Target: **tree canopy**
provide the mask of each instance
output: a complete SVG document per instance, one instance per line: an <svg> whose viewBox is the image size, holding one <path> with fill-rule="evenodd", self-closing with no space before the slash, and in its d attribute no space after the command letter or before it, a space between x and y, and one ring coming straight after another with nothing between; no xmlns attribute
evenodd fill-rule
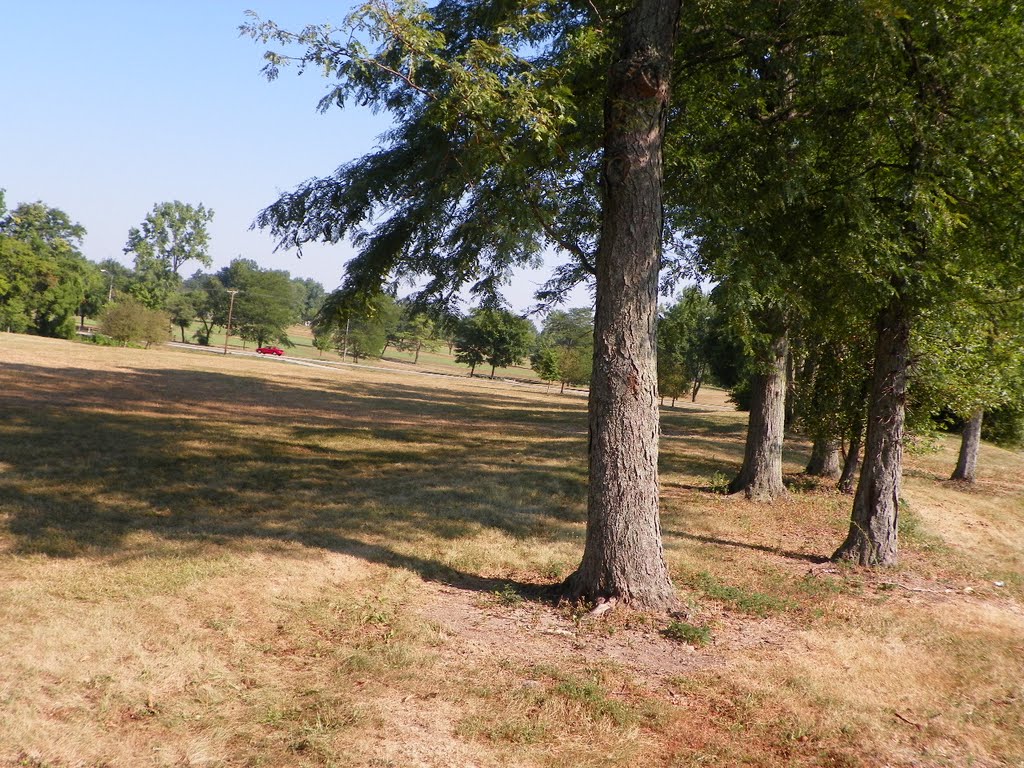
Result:
<svg viewBox="0 0 1024 768"><path fill-rule="evenodd" d="M213 262L209 252L209 237L206 226L215 215L201 204L195 206L175 200L156 204L140 225L130 229L124 252L134 257L136 277L131 289L136 298L149 307L161 307L181 282L180 267L187 262L196 261L208 268Z"/></svg>
<svg viewBox="0 0 1024 768"><path fill-rule="evenodd" d="M913 332L931 312L959 300L965 288L998 272L1002 281L1021 283L1021 87L1021 11L1013 2L805 3L694 2L681 11L685 34L676 40L681 5L669 0L543 4L441 0L429 8L374 0L361 5L341 28L310 26L295 34L254 17L242 30L281 49L266 52L266 74L274 79L285 64L320 68L332 81L320 108L357 103L390 112L396 122L377 150L280 197L256 219L286 247L351 237L360 254L348 264L341 294L356 300L388 283L422 277L420 298L450 307L464 286L491 307L512 267L533 262L546 247L565 259L539 297L552 302L579 280L592 279L597 292L591 401L590 510L584 563L567 584L568 595L621 597L660 607L671 603L657 537L657 470L623 452L656 456L657 412L636 402L655 401L654 336L657 293L688 273L716 279L761 385L749 432L768 434L773 456L781 457L781 408L792 362L856 327L867 338L871 365L864 465L847 541L836 554L868 565L895 562L902 435ZM654 565L638 583L636 570L623 565L623 530ZM829 377L864 375L855 365L830 371L817 374L823 398L864 389L829 385Z"/></svg>
<svg viewBox="0 0 1024 768"><path fill-rule="evenodd" d="M30 331L41 335L69 338L75 334L75 318L86 297L86 286L92 267L78 250L86 230L61 210L48 207L42 202L21 204L8 211L4 205L0 211L0 325L6 330L18 332Z"/></svg>

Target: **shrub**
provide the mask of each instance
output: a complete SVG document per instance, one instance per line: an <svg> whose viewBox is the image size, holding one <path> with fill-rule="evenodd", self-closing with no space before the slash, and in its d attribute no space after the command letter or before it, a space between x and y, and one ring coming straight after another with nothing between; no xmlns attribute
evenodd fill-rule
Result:
<svg viewBox="0 0 1024 768"><path fill-rule="evenodd" d="M108 306L100 317L99 326L100 332L116 340L123 346L133 341L143 342L146 346L168 340L170 332L170 321L165 313L147 308L133 299L127 298L119 302Z"/></svg>

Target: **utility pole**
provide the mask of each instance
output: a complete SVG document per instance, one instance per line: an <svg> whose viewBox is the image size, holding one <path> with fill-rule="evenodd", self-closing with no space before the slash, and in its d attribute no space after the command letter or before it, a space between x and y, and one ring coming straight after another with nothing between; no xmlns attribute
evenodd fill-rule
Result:
<svg viewBox="0 0 1024 768"><path fill-rule="evenodd" d="M110 279L109 283L108 296L108 303L112 301L113 292L114 274L105 269L100 269L101 273L108 275Z"/></svg>
<svg viewBox="0 0 1024 768"><path fill-rule="evenodd" d="M230 337L233 306L235 295L240 291L237 289L231 289L227 291L230 294L229 309L224 347L224 354L227 355L228 345L228 341Z"/></svg>

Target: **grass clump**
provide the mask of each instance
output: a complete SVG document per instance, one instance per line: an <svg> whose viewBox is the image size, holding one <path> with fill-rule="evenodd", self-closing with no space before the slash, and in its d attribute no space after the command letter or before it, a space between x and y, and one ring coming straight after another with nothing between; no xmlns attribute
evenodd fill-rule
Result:
<svg viewBox="0 0 1024 768"><path fill-rule="evenodd" d="M525 598L510 584L504 584L503 586L491 592L491 596L501 605L509 607L515 607L521 605L525 602Z"/></svg>
<svg viewBox="0 0 1024 768"><path fill-rule="evenodd" d="M700 648L705 646L711 642L712 636L710 628L703 626L697 626L684 621L672 620L661 633L666 638Z"/></svg>
<svg viewBox="0 0 1024 768"><path fill-rule="evenodd" d="M706 571L702 571L690 580L690 586L697 589L710 598L724 603L742 612L762 617L766 617L774 613L783 612L790 609L792 605L790 601L767 594L748 590L739 587L722 584Z"/></svg>

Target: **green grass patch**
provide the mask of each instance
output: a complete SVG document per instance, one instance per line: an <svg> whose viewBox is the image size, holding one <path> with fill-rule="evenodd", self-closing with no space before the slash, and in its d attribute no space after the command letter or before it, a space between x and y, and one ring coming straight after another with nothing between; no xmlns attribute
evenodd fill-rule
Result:
<svg viewBox="0 0 1024 768"><path fill-rule="evenodd" d="M699 648L711 643L712 635L710 628L703 626L697 626L684 621L674 620L660 633L665 637L675 641L692 645Z"/></svg>
<svg viewBox="0 0 1024 768"><path fill-rule="evenodd" d="M702 571L689 579L689 585L711 599L719 601L741 612L763 617L773 614L790 610L793 606L791 601L771 595L738 587L722 584L708 572Z"/></svg>
<svg viewBox="0 0 1024 768"><path fill-rule="evenodd" d="M523 604L525 601L524 597L510 584L506 584L501 587L491 592L491 596L500 604L509 607L514 607Z"/></svg>

